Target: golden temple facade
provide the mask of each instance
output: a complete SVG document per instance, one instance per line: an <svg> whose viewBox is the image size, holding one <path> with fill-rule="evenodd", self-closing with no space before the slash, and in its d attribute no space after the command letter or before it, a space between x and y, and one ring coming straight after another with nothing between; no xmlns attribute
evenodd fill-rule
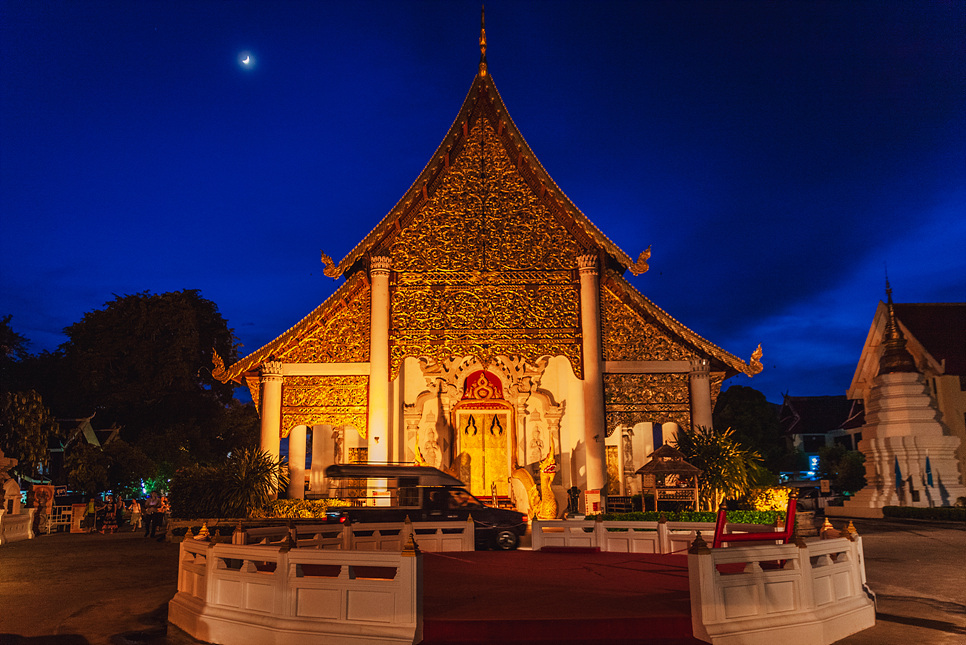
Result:
<svg viewBox="0 0 966 645"><path fill-rule="evenodd" d="M307 434L311 435L313 459L309 492L325 494L324 466L345 461L427 463L457 474L476 494L508 498L520 508L527 506L527 492L515 488L513 473L544 461L552 449L559 467L552 486L558 498L569 488L631 492L633 473L662 439L672 436L677 426L711 425L711 408L724 379L741 372L750 376L760 371L760 349L748 364L691 331L641 294L622 276L647 271L648 250L635 261L610 240L573 204L547 174L513 123L486 67L484 38L480 39L484 57L454 124L413 185L366 237L337 263L323 253L326 276L345 280L324 303L275 340L232 365L215 370L217 377L248 385L262 419L262 448L278 455L280 439L289 437L294 496L301 496L305 474L298 474Z"/></svg>

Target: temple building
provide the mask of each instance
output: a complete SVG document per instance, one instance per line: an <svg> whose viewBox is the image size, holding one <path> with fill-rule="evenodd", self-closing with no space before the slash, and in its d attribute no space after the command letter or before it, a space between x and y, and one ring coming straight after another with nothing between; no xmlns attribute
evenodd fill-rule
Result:
<svg viewBox="0 0 966 645"><path fill-rule="evenodd" d="M481 57L477 74L451 128L415 182L376 227L337 263L323 253L326 276L344 280L331 297L270 343L229 366L215 364L217 378L247 384L260 411L262 448L278 455L281 438L288 437L293 496L301 497L307 475L310 494L325 495L324 467L333 463L425 463L453 473L475 493L526 509L528 502L521 469L537 476L537 465L553 454L553 491L563 512L567 488L585 491L625 490L649 454L682 427L712 424L712 407L724 380L739 373L754 375L760 371L760 345L748 363L704 339L641 294L624 276L646 272L649 249L633 260L593 224L550 178L513 123L487 69L485 31L481 31ZM311 473L303 472L307 433L311 433Z"/></svg>
<svg viewBox="0 0 966 645"><path fill-rule="evenodd" d="M919 506L950 506L966 495L963 477L966 472L966 303L914 304L893 304L891 288L887 286L887 302L879 303L847 396L864 402L865 420L858 447L865 456L867 485L845 504L841 512L831 507L826 512L851 516L882 517L882 507L892 505Z"/></svg>

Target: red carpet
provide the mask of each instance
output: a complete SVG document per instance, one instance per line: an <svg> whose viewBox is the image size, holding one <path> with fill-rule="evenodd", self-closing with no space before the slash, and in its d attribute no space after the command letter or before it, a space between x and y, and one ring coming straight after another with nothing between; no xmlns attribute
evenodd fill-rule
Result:
<svg viewBox="0 0 966 645"><path fill-rule="evenodd" d="M490 552L424 553L424 645L454 645L458 643L584 643L690 645L702 643L692 637L686 555L667 556L619 553L552 553L518 551Z"/></svg>

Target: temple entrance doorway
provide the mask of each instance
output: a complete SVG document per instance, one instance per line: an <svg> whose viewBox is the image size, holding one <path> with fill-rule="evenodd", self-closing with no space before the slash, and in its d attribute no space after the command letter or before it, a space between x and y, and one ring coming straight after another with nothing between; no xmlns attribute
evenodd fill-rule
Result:
<svg viewBox="0 0 966 645"><path fill-rule="evenodd" d="M503 399L501 382L494 374L481 370L470 375L465 381L463 398L453 409L453 426L456 432L458 476L475 496L482 497L510 497L511 456L515 450L515 421L512 406Z"/></svg>

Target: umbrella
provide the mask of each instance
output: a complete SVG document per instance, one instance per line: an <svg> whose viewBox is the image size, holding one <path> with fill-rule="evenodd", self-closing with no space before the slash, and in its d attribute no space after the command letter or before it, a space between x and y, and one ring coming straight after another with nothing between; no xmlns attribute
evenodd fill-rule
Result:
<svg viewBox="0 0 966 645"><path fill-rule="evenodd" d="M933 478L929 456L927 454L925 465L926 480L929 487L933 486Z"/></svg>

